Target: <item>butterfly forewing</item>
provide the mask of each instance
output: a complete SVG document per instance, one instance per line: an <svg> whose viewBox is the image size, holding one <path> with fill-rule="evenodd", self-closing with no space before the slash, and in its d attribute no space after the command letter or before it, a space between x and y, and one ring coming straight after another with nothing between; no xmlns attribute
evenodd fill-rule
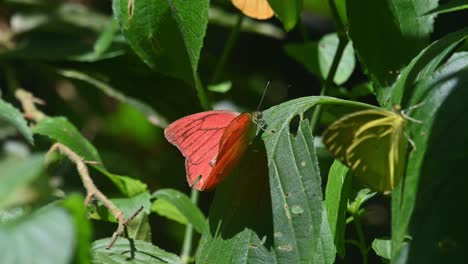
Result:
<svg viewBox="0 0 468 264"><path fill-rule="evenodd" d="M219 153L213 169L209 178L214 181L213 184L215 185L226 177L232 170L239 161L255 134L256 129L252 121L252 115L249 113L244 113L235 118L226 129L220 141Z"/></svg>
<svg viewBox="0 0 468 264"><path fill-rule="evenodd" d="M191 115L180 119L172 123L165 129L164 133L167 140L178 148L186 159L185 163L186 165L187 179L190 185L201 175L202 177L197 184L196 189L204 189L205 181L209 176L212 170L212 161L216 160L219 150L219 144L225 129L239 114L234 112L226 111L210 111Z"/></svg>
<svg viewBox="0 0 468 264"><path fill-rule="evenodd" d="M370 187L375 190L382 192L390 191L398 182L402 174L401 168L403 159L402 157L406 151L406 140L403 135L403 131L405 120L398 114L389 111L381 110L364 110L346 116L338 120L327 128L323 135L323 141L325 145L334 156L349 167L353 172L357 181Z"/></svg>

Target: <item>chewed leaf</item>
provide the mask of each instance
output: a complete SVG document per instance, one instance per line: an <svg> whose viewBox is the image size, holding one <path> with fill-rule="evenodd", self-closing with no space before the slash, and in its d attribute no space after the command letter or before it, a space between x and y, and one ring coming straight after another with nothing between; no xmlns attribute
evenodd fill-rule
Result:
<svg viewBox="0 0 468 264"><path fill-rule="evenodd" d="M299 263L305 261L312 263L333 263L335 252L332 236L328 223L325 211L322 204L321 177L319 171L311 129L307 120L303 116L307 110L319 104L348 104L356 106L369 107L368 105L327 97L305 97L290 101L268 109L263 113L265 128L262 137L267 151L269 171L269 178L274 218L274 226L275 234L274 238L275 248L275 255L277 259L288 259L292 263ZM300 117L296 136L290 133L290 123L296 116Z"/></svg>

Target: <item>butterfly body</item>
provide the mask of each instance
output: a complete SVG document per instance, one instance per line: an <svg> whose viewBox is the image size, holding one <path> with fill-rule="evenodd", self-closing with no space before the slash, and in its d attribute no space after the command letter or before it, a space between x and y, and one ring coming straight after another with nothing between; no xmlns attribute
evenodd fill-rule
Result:
<svg viewBox="0 0 468 264"><path fill-rule="evenodd" d="M402 178L407 147L408 142L404 134L404 129L407 121L400 113L400 111L391 111L370 109L356 112L343 117L335 122L327 128L323 135L323 142L330 152L338 159L349 167L353 172L355 177L358 181L367 185L373 189L384 193L392 190Z"/></svg>
<svg viewBox="0 0 468 264"><path fill-rule="evenodd" d="M248 113L239 113L228 111L215 110L195 114L184 117L172 123L165 129L164 133L169 142L175 145L182 153L186 159L185 163L187 179L191 187L200 175L201 177L194 187L199 190L210 190L219 184L234 168L247 148L249 142L255 135L255 126L253 125L252 114Z"/></svg>

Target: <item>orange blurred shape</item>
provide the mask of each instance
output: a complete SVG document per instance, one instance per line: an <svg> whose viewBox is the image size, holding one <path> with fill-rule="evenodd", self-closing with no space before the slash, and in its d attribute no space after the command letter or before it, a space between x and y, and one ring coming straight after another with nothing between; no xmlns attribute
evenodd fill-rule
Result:
<svg viewBox="0 0 468 264"><path fill-rule="evenodd" d="M267 0L231 0L234 6L243 12L243 14L252 18L259 19L261 20L271 18L274 14L274 12L270 6Z"/></svg>

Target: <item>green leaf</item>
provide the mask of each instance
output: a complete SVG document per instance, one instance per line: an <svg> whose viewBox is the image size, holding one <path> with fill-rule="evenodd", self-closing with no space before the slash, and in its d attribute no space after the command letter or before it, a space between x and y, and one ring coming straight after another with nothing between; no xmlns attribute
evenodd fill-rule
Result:
<svg viewBox="0 0 468 264"><path fill-rule="evenodd" d="M333 235L334 241L338 254L343 258L345 254L345 240L346 218L346 211L351 189L351 174L346 166L335 160L330 169L326 188L325 199L325 203L327 211L329 226Z"/></svg>
<svg viewBox="0 0 468 264"><path fill-rule="evenodd" d="M89 161L102 162L102 161L96 149L90 144L88 140L84 138L74 125L73 125L64 117L47 117L37 123L33 130L34 133L46 136L61 143L65 145L75 152L75 153L84 158L84 160Z"/></svg>
<svg viewBox="0 0 468 264"><path fill-rule="evenodd" d="M157 112L148 104L137 99L126 95L121 92L108 84L107 83L82 72L73 70L59 70L58 73L63 76L68 78L85 82L92 85L100 90L108 96L128 105L132 107L145 115L150 123L159 127L164 128L168 125L167 120Z"/></svg>
<svg viewBox="0 0 468 264"><path fill-rule="evenodd" d="M468 163L466 152L468 145L468 124L461 121L468 110L468 105L464 102L468 95L468 52L455 54L434 72L419 80L408 100L412 106L418 102L424 102L421 106L408 113L413 118L424 121L420 124L409 123L408 132L417 148L409 153L406 177L403 183L394 192L392 196L392 259L397 263L429 262L434 263L463 263L468 261L466 251L462 245L468 244L468 230L464 220L459 213L468 209L468 204L459 201L464 201L468 198L466 188L468 181L464 167L459 165ZM411 241L406 241L407 236L412 237Z"/></svg>
<svg viewBox="0 0 468 264"><path fill-rule="evenodd" d="M167 216L169 218L174 220L177 219L181 219L180 216L181 214L185 220L192 224L197 232L202 233L205 227L205 218L203 214L197 206L193 204L189 197L183 193L173 189L160 189L152 194L152 198L156 198L157 199L153 205L153 209L155 208L155 204L162 200L171 205L176 209L175 214L168 210L167 211L168 206L162 207L160 203L156 212L161 215Z"/></svg>
<svg viewBox="0 0 468 264"><path fill-rule="evenodd" d="M321 228L320 239L317 252L313 258L313 261L310 263L335 263L335 261L337 250L334 244L334 237L331 231L328 218L327 213L323 213L322 216Z"/></svg>
<svg viewBox="0 0 468 264"><path fill-rule="evenodd" d="M126 264L131 263L153 263L157 264L161 263L168 264L182 264L181 260L177 255L165 251L155 246L150 243L138 240L130 240L122 238L118 238L112 248L106 249L110 241L110 238L96 240L92 245L93 263L97 264L106 263Z"/></svg>
<svg viewBox="0 0 468 264"><path fill-rule="evenodd" d="M59 202L61 206L67 209L73 220L76 241L74 257L74 262L82 264L90 263L90 250L92 235L92 227L88 217L88 213L87 209L84 205L84 200L82 196L77 194L74 194Z"/></svg>
<svg viewBox="0 0 468 264"><path fill-rule="evenodd" d="M209 264L214 263L275 263L274 257L271 251L273 236L271 201L268 190L267 165L266 157L262 145L254 143L251 148L247 150L242 160L231 175L217 188L214 199L209 212L208 222L201 237L195 263Z"/></svg>
<svg viewBox="0 0 468 264"><path fill-rule="evenodd" d="M144 212L141 212L127 224L128 234L129 237L133 239L147 242L151 242L152 238L151 228L149 222L148 214Z"/></svg>
<svg viewBox="0 0 468 264"><path fill-rule="evenodd" d="M295 27L297 23L300 18L300 15L302 11L303 4L303 0L294 0L290 1L276 0L268 0L271 6L275 13L282 22L285 29L289 31Z"/></svg>
<svg viewBox="0 0 468 264"><path fill-rule="evenodd" d="M4 121L14 126L26 139L30 144L34 144L34 143L31 130L28 126L26 121L23 117L22 113L15 108L10 104L0 99L0 121Z"/></svg>
<svg viewBox="0 0 468 264"><path fill-rule="evenodd" d="M124 35L135 52L146 64L157 71L183 80L195 86L199 58L206 30L208 19L209 0L196 0L192 1L176 0L172 1L166 0L141 0L137 1L129 0L114 0L114 13L122 28Z"/></svg>
<svg viewBox="0 0 468 264"><path fill-rule="evenodd" d="M80 133L65 117L47 117L36 124L33 130L34 133L46 136L65 145L87 161L93 161L103 163L96 149ZM93 165L95 164L89 166L91 166L105 175L117 186L122 193L128 196L132 196L147 190L147 185L138 180L125 176L118 175L110 173L103 165Z"/></svg>
<svg viewBox="0 0 468 264"><path fill-rule="evenodd" d="M356 190L358 191L354 193L354 197L351 198L347 206L347 210L353 215L355 215L359 214L359 211L366 202L370 199L377 194L377 192L373 192L372 190L368 188L363 188L365 189Z"/></svg>
<svg viewBox="0 0 468 264"><path fill-rule="evenodd" d="M24 200L25 197L15 197L18 195L22 196L25 195L34 195L34 190L28 190L28 192L23 192L17 193L29 184L35 179L40 176L44 169L44 158L43 154L35 154L23 159L15 158L7 158L0 161L0 169L1 173L0 182L0 209L4 208L10 204L15 202L15 200Z"/></svg>
<svg viewBox="0 0 468 264"><path fill-rule="evenodd" d="M153 202L151 209L152 212L156 212L158 215L163 216L174 221L184 225L190 224L187 218L177 209L177 207L168 201L164 199L158 199Z"/></svg>
<svg viewBox="0 0 468 264"><path fill-rule="evenodd" d="M364 1L346 1L349 26L349 35L353 42L353 45L366 72L374 82L376 94L380 104L385 105L389 98L390 88L384 88L393 83L398 76L402 68L409 63L412 58L419 53L419 51L427 45L431 33L433 29L433 16L421 16L426 12L437 6L438 0L417 0L409 2L406 0L388 0L382 1L366 0Z"/></svg>
<svg viewBox="0 0 468 264"><path fill-rule="evenodd" d="M324 253L334 250L333 240L322 237L322 225L328 225L328 221L322 222L325 213L322 203L321 179L314 147L312 134L308 120L304 119L304 112L310 108L320 103L343 103L344 101L327 97L306 97L293 100L271 108L264 112L264 119L266 126L262 138L265 143L268 159L273 213L275 235L274 239L276 259L289 263L311 262L318 263L334 263L334 257ZM300 123L297 132L289 126L294 119ZM292 208L302 207L303 213L295 215Z"/></svg>
<svg viewBox="0 0 468 264"><path fill-rule="evenodd" d="M437 14L447 13L461 10L468 9L468 4L466 0L451 0L450 2L446 3L443 4L431 10L427 13L428 15Z"/></svg>
<svg viewBox="0 0 468 264"><path fill-rule="evenodd" d="M48 264L53 260L53 263L64 264L70 263L72 259L76 242L73 224L73 220L67 213L65 209L54 206L48 206L33 213L5 223L0 223L0 263L25 263ZM24 251L27 250L27 255Z"/></svg>
<svg viewBox="0 0 468 264"><path fill-rule="evenodd" d="M408 102L413 92L413 88L415 83L420 80L431 76L438 67L454 52L461 42L463 42L468 36L468 27L459 31L450 34L441 39L434 42L429 46L420 52L402 72L401 75L395 83L393 87L391 103L385 106L390 109L393 105L399 104L405 107L409 107Z"/></svg>
<svg viewBox="0 0 468 264"><path fill-rule="evenodd" d="M374 241L372 243L372 248L378 256L379 256L386 259L390 259L391 255L391 240L389 239L374 239Z"/></svg>
<svg viewBox="0 0 468 264"><path fill-rule="evenodd" d="M338 37L336 33L328 34L321 38L319 42L309 42L302 44L289 44L285 46L286 53L297 61L302 64L312 73L318 75L323 81L327 78L332 62L338 47ZM351 42L349 42L346 47L337 69L334 79L335 84L339 85L342 84L348 80L355 68L355 62L354 51Z"/></svg>

